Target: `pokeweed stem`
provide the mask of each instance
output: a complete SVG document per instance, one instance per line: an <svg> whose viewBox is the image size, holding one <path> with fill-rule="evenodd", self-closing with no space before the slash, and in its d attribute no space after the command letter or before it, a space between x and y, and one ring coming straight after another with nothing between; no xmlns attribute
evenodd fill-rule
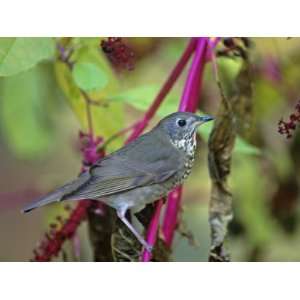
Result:
<svg viewBox="0 0 300 300"><path fill-rule="evenodd" d="M203 78L203 73L205 65L207 61L206 59L209 40L209 38L203 37L197 39L197 45L191 67L190 68L180 103L179 107L179 111L196 112L200 97ZM178 215L180 207L182 191L182 186L179 186L173 191L168 195L166 208L162 226L162 231L165 242L168 247L171 247L178 221Z"/></svg>

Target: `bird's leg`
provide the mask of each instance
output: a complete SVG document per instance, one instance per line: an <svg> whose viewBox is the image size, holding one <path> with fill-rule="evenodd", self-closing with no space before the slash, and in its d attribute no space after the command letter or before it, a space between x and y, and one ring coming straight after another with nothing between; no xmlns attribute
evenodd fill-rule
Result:
<svg viewBox="0 0 300 300"><path fill-rule="evenodd" d="M149 245L142 236L138 232L133 226L126 218L126 210L117 210L117 214L118 216L121 220L134 235L147 251L150 252L152 251L153 246Z"/></svg>

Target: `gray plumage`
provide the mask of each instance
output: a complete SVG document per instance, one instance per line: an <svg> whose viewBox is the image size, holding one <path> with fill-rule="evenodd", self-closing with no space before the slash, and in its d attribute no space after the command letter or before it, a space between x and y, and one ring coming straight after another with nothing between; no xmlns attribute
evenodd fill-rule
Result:
<svg viewBox="0 0 300 300"><path fill-rule="evenodd" d="M133 233L148 250L152 249L132 226L125 217L126 211L131 208L139 209L148 203L150 203L165 195L176 186L182 182L189 174L193 164L196 145L195 133L198 126L203 123L212 119L212 117L206 116L202 117L189 113L178 112L170 115L160 121L158 125L153 129L117 151L101 159L97 162L86 172L82 174L76 179L68 183L34 202L23 210L25 212L52 202L68 200L93 199L101 201L117 210L117 214Z"/></svg>

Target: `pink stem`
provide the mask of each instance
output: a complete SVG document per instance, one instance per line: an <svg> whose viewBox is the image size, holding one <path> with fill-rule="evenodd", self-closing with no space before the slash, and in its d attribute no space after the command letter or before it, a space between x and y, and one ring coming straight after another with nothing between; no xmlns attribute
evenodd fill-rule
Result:
<svg viewBox="0 0 300 300"><path fill-rule="evenodd" d="M220 39L218 38L212 41L207 38L193 38L190 43L190 44L194 43L189 56L190 57L197 42L196 53L191 67L182 98L179 109L181 111L189 111L193 112L196 111L201 88L202 78L205 62L205 61L209 60L208 51L208 44L210 41L210 50L215 48ZM177 216L180 206L180 202L182 191L182 187L178 187L172 194L171 192L168 198L168 205L167 209L170 213L170 217L168 217L168 212L166 212L163 228L165 239L169 247L172 242L177 223ZM155 211L148 229L147 236L147 242L152 245L154 245L156 240L161 210L163 206L163 201L159 200L156 205ZM144 262L150 261L152 254L145 250L143 253L141 260ZM153 108L164 88L164 86L152 106ZM142 130L146 127L148 121L145 121ZM151 107L148 112L151 117ZM147 120L146 115L144 120ZM189 51L187 47L186 52ZM189 60L187 59L185 63ZM184 57L184 53L182 58Z"/></svg>
<svg viewBox="0 0 300 300"><path fill-rule="evenodd" d="M147 236L147 242L151 245L153 246L155 244L157 236L158 226L159 228L160 213L163 206L163 199L159 199L161 200L158 200L156 205L154 215L153 215L148 229ZM140 259L144 262L149 262L152 256L151 253L146 250L144 250L142 255L142 259Z"/></svg>
<svg viewBox="0 0 300 300"><path fill-rule="evenodd" d="M205 57L207 46L207 42L208 42L207 38L199 38L196 49L195 55L192 64L190 68L179 107L179 111L184 111L195 112L197 108L200 92L201 91L202 77L205 64Z"/></svg>
<svg viewBox="0 0 300 300"><path fill-rule="evenodd" d="M189 72L179 107L179 111L184 111L195 112L197 108L199 98L201 91L204 67L206 62L206 58L207 48L209 39L204 37L198 39L197 45L194 58L191 66ZM177 218L180 206L181 200L182 188L181 186L172 191L168 196L167 205L166 209L163 223L162 228L163 235L167 246L170 247L172 243L177 224Z"/></svg>
<svg viewBox="0 0 300 300"><path fill-rule="evenodd" d="M155 114L162 102L165 98L182 72L192 54L193 53L197 43L197 39L192 38L184 52L174 68L158 94L155 99L153 103L145 114L143 118L135 128L133 132L127 140L127 143L133 140L139 136L143 131L146 127L151 119Z"/></svg>
<svg viewBox="0 0 300 300"><path fill-rule="evenodd" d="M154 115L161 103L175 83L179 76L182 72L184 68L195 49L197 44L197 38L192 38L184 52L171 73L151 106L145 115L143 119L135 129L131 136L128 138L127 142L131 141L141 134L147 125L149 121ZM152 245L154 245L157 236L157 232L159 224L159 220L161 211L163 204L162 198L156 204L155 212L151 220L147 233L147 242ZM145 262L150 261L151 257L151 253L145 250L142 255L141 261Z"/></svg>
<svg viewBox="0 0 300 300"><path fill-rule="evenodd" d="M217 37L213 38L209 40L209 44L208 48L206 52L206 60L209 61L210 61L213 54L213 52L217 45L222 39L221 37Z"/></svg>
<svg viewBox="0 0 300 300"><path fill-rule="evenodd" d="M182 192L182 186L179 186L171 192L169 194L167 200L167 205L165 213L163 222L162 229L163 236L167 246L170 248L172 243L174 235L177 225L177 218L178 212L180 208Z"/></svg>

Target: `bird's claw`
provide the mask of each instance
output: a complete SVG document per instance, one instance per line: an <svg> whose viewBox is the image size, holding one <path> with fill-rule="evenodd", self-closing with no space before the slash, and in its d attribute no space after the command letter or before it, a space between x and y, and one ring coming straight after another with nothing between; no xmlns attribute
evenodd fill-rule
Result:
<svg viewBox="0 0 300 300"><path fill-rule="evenodd" d="M149 244L147 244L146 243L145 248L150 254L152 252L153 248L153 246Z"/></svg>

